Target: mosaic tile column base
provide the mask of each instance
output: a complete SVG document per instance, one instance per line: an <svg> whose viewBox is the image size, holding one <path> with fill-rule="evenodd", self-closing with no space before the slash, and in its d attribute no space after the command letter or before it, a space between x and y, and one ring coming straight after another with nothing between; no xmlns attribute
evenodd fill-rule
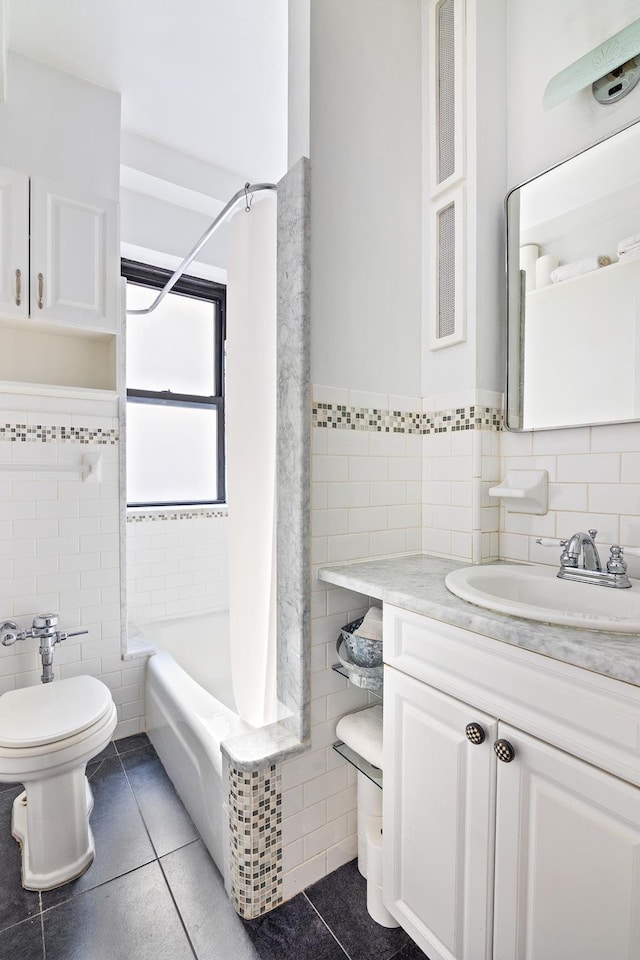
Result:
<svg viewBox="0 0 640 960"><path fill-rule="evenodd" d="M230 896L236 910L243 919L252 919L270 911L283 901L282 857L282 801L281 772L279 766L275 764L258 771L240 771L232 767L228 767L230 864Z"/></svg>

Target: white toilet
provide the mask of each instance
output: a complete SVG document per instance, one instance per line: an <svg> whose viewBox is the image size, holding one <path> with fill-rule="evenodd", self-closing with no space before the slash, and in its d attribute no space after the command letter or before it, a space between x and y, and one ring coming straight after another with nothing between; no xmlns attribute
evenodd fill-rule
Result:
<svg viewBox="0 0 640 960"><path fill-rule="evenodd" d="M0 782L21 782L26 790L14 800L12 818L12 835L20 842L22 850L22 885L29 890L47 890L63 884L81 875L93 861L95 850L89 819L94 802L85 773L86 764L108 744L116 724L116 709L109 690L103 683L90 676L81 676L7 692L0 697Z"/></svg>

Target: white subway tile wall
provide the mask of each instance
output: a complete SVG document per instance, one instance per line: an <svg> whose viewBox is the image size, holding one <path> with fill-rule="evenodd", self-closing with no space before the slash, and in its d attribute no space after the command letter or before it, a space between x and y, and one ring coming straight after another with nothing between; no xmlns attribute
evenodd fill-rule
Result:
<svg viewBox="0 0 640 960"><path fill-rule="evenodd" d="M32 397L20 413L13 404L0 415L0 618L14 620L22 627L28 627L36 614L48 611L59 612L63 631L88 630L87 636L71 637L55 647L54 674L58 679L86 673L100 678L111 689L118 712L117 738L143 730L144 700L144 660L122 661L120 642L118 424L114 417L38 411ZM0 647L0 693L41 682L37 640L31 639ZM80 474L81 457L88 452L101 454L101 481L82 481ZM59 464L77 465L77 471L59 472L45 469ZM24 470L5 469L9 465L24 465Z"/></svg>
<svg viewBox="0 0 640 960"><path fill-rule="evenodd" d="M501 433L501 474L510 469L546 469L549 473L549 512L542 517L510 513L501 506L500 539L500 555L503 559L534 562L558 566L560 549L539 546L535 541L537 537L564 538L579 530L598 529L597 540L605 554L612 543L633 546L640 546L640 423L622 424L516 434L507 432ZM630 575L640 577L640 560L628 556Z"/></svg>
<svg viewBox="0 0 640 960"><path fill-rule="evenodd" d="M141 514L131 511L127 521L127 596L129 621L138 624L146 621L214 611L228 608L228 517L225 510L216 510L188 508L181 512L175 510Z"/></svg>
<svg viewBox="0 0 640 960"><path fill-rule="evenodd" d="M369 694L352 686L330 668L336 661L336 640L342 626L366 611L368 599L342 588L331 588L317 579L317 568L324 563L420 551L421 543L422 436L407 432L386 432L387 417L382 417L378 428L313 427L312 488L312 606L311 751L283 764L283 859L285 900L357 855L355 771L332 750L338 718L369 703ZM313 401L351 408L421 414L421 399L316 386ZM395 430L412 429L398 422Z"/></svg>
<svg viewBox="0 0 640 960"><path fill-rule="evenodd" d="M487 396L482 390L437 398L428 398L423 401L423 412L429 414L445 409L459 412L468 408L481 406L496 412L490 417L483 417L482 425L475 422L473 429L446 429L422 436L422 551L469 562L488 561L499 557L499 531L500 513L497 501L490 498L487 490L500 479L500 433L497 428L500 398L492 394ZM489 429L486 423L489 418L492 422Z"/></svg>

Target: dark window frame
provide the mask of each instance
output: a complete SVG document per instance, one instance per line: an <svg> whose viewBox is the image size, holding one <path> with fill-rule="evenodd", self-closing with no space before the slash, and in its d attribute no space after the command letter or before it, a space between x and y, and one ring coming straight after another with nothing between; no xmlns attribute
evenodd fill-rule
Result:
<svg viewBox="0 0 640 960"><path fill-rule="evenodd" d="M127 502L127 507L135 508L146 507L166 507L201 506L222 504L226 503L225 464L225 404L224 381L224 345L226 337L226 285L190 276L182 276L170 292L193 299L198 299L214 303L217 308L215 312L214 353L214 395L208 396L173 393L169 391L152 391L126 387L127 402L198 408L204 405L215 407L217 411L217 499L182 501L163 501ZM159 290L163 288L172 275L172 271L123 258L121 262L121 275L129 282L152 289Z"/></svg>

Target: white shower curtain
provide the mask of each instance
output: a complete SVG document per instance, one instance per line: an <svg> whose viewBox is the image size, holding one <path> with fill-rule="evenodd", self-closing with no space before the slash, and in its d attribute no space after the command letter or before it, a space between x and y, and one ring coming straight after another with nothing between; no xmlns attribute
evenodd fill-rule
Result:
<svg viewBox="0 0 640 960"><path fill-rule="evenodd" d="M231 655L234 694L241 717L256 727L276 720L275 462L276 446L276 198L269 195L255 198L250 214L241 209L230 222L231 237L227 279L226 445L227 457L227 500L229 507L229 558Z"/></svg>

